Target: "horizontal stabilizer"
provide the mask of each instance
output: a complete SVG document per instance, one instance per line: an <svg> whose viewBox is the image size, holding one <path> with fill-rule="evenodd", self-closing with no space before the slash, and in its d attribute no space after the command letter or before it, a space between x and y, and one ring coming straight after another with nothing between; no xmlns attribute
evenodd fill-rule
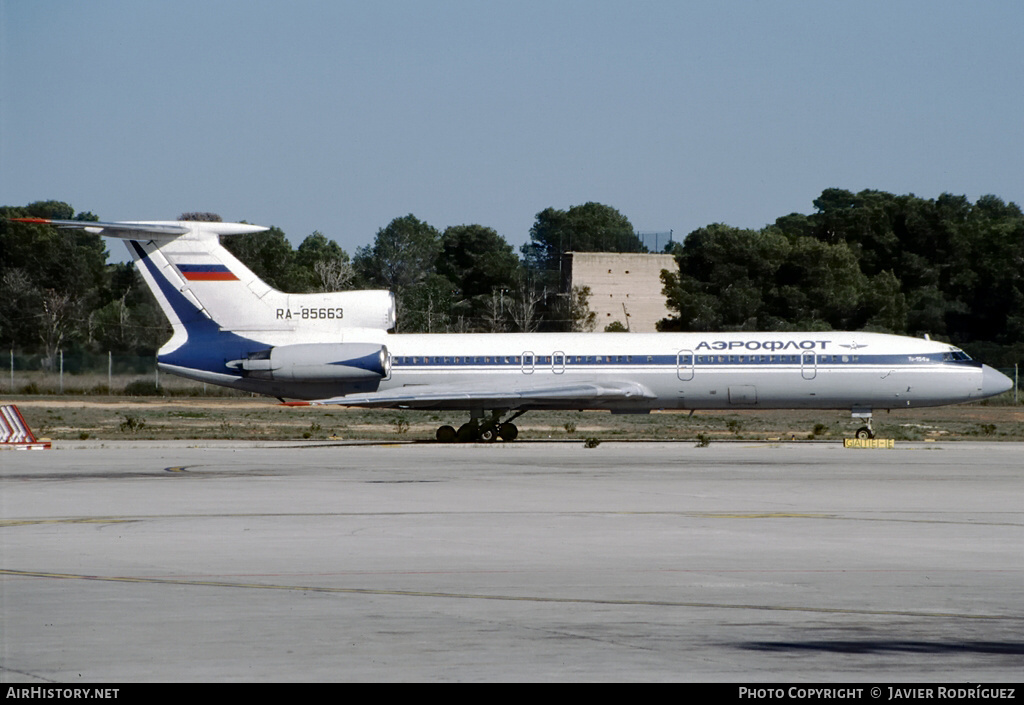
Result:
<svg viewBox="0 0 1024 705"><path fill-rule="evenodd" d="M145 221L101 222L36 218L12 218L11 221L32 224L42 224L55 226L61 228L78 228L106 236L129 240L145 240L176 237L195 231L200 231L220 235L232 235L256 233L266 231L266 227L241 223L231 223L196 221Z"/></svg>

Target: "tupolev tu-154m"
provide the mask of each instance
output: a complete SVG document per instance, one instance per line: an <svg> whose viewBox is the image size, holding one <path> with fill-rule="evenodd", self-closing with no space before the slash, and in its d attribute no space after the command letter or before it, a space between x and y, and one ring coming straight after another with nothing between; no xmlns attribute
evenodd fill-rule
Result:
<svg viewBox="0 0 1024 705"><path fill-rule="evenodd" d="M867 424L855 432L860 439L872 437L872 410L957 404L995 396L1012 388L1012 380L953 346L936 341L870 332L601 333L397 334L395 296L383 290L288 294L269 287L219 243L219 237L266 231L263 227L238 223L176 221L91 222L25 218L12 220L76 228L124 240L140 271L172 325L173 336L158 352L159 369L191 379L295 401L289 403L377 408L467 410L471 418L457 429L444 424L435 432L438 441L514 440L519 433L513 421L529 410L606 410L616 413L646 413L656 409L797 409L848 410Z"/></svg>

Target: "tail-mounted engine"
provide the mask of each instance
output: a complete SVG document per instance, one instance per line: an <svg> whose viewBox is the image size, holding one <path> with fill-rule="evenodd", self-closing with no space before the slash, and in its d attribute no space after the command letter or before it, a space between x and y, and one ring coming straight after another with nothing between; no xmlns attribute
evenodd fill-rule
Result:
<svg viewBox="0 0 1024 705"><path fill-rule="evenodd" d="M227 363L228 367L242 372L243 376L256 379L305 383L352 382L379 380L390 376L391 362L386 346L367 343L312 343L277 346L249 354L245 359L233 360Z"/></svg>

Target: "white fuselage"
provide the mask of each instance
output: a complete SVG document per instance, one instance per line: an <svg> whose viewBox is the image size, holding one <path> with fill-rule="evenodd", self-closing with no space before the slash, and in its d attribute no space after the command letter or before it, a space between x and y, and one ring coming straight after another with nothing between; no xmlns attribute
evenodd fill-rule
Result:
<svg viewBox="0 0 1024 705"><path fill-rule="evenodd" d="M385 341L392 358L391 377L381 382L381 389L412 385L464 382L473 379L490 380L498 377L536 382L538 377L571 381L603 379L639 383L653 392L655 398L610 404L611 409L817 408L888 408L950 404L981 397L984 376L980 365L953 360L950 345L904 337L862 333L827 332L808 334L748 333L694 334L523 334L469 335L391 335ZM570 402L565 408L579 408Z"/></svg>
<svg viewBox="0 0 1024 705"><path fill-rule="evenodd" d="M625 412L656 409L793 408L822 409L875 409L943 405L980 399L994 392L986 386L986 369L949 345L929 340L870 333L829 332L801 333L675 333L636 334L616 333L450 334L391 334L363 329L342 331L337 342L383 344L390 358L390 373L369 387L365 384L294 384L232 379L212 370L189 370L166 366L167 371L276 396L309 399L402 389L475 386L529 387L541 384L595 382L628 383L640 386L646 393L627 400L552 400L517 403L510 408L606 409ZM455 398L431 405L435 408L478 410L480 404Z"/></svg>

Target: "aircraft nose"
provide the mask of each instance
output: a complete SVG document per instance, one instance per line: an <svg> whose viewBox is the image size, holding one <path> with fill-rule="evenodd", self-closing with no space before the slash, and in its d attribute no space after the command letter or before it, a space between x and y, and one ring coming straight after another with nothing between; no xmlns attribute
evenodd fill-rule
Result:
<svg viewBox="0 0 1024 705"><path fill-rule="evenodd" d="M986 365L982 365L981 397L989 397L997 395L1007 391L1013 388L1014 383L1012 379L998 371Z"/></svg>

